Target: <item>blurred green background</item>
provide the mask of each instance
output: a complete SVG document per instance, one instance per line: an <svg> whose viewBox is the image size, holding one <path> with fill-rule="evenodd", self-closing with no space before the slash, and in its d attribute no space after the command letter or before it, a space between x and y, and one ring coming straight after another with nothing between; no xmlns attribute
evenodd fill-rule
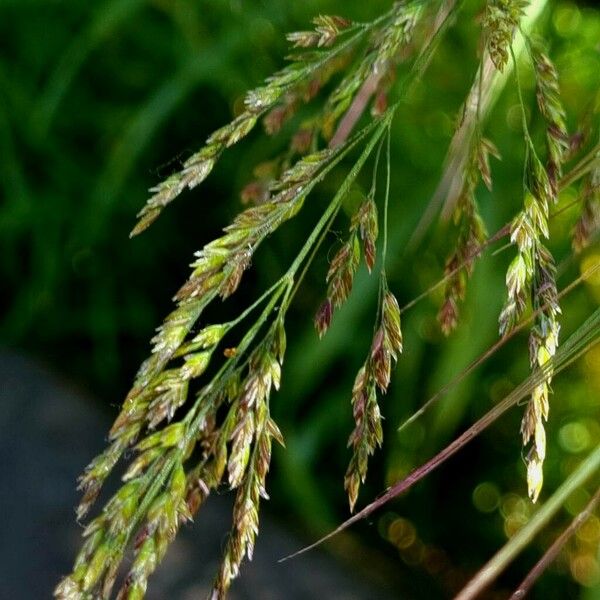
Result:
<svg viewBox="0 0 600 600"><path fill-rule="evenodd" d="M358 19L371 19L390 6L390 1L318 0L120 0L89 2L74 0L0 0L0 344L37 357L93 395L112 416L149 348L148 340L171 305L170 298L187 275L193 252L214 237L240 209L239 194L257 163L272 156L284 143L257 132L226 154L207 182L171 206L147 233L131 241L127 237L149 188L175 170L214 129L231 119L246 92L283 64L286 31L306 28L313 15L331 12ZM349 562L359 546L368 558L359 565L373 577L416 578L426 598L449 597L530 516L520 444L520 409L512 411L438 472L333 545ZM287 450L277 450L269 488L272 500L263 507L309 540L348 516L343 481L347 460L346 439L352 428L350 394L353 378L369 347L377 290L376 280L360 270L352 300L336 316L330 333L318 343L311 317L323 295L328 249L336 248L337 232L333 232L299 294L289 320L289 349L282 389L272 400L273 412L286 438ZM382 401L386 434L384 448L371 463L369 478L358 503L362 505L441 448L528 374L527 336L519 336L463 382L414 425L398 434L396 427L440 387L497 339L497 317L504 298L504 274L513 250L483 257L471 282L459 330L446 341L435 320L441 296L434 293L405 314L405 352L397 368L390 394ZM479 2L467 1L457 24L446 36L425 77L402 105L392 139L391 257L390 286L404 305L441 277L446 256L457 235L451 224L436 224L417 248L406 245L438 182L457 114L477 67ZM557 379L548 428L549 447L543 500L599 440L600 351L594 352ZM600 14L594 3L552 2L537 25L550 40L573 130L583 120L600 86ZM494 164L494 193L479 191L480 204L489 232L495 232L520 208L522 140L512 83L497 103L486 130L505 158ZM599 519L592 519L538 584L533 598L600 598ZM234 311L283 272L348 167L339 168L309 201L303 213L262 247L239 297L229 302ZM559 288L600 259L599 245L573 259L568 234L578 215L576 206L552 222L553 250L560 266ZM589 491L579 491L548 530L497 583L498 599L519 581L559 530L585 503ZM563 340L600 302L600 279L579 287L564 301ZM565 191L560 202L569 203L578 192L576 187ZM524 74L528 101L533 101L533 82ZM341 217L337 230L342 236L348 221Z"/></svg>

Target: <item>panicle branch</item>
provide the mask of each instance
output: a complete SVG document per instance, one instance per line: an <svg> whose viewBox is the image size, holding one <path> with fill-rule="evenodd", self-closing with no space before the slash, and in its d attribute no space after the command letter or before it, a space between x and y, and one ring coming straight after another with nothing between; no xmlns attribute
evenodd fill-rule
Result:
<svg viewBox="0 0 600 600"><path fill-rule="evenodd" d="M530 39L528 45L533 61L536 83L536 95L539 110L546 124L547 170L553 196L555 200L558 193L558 182L562 174L562 165L570 149L570 138L566 125L566 114L561 101L558 73L554 65L548 56L542 40L536 39Z"/></svg>
<svg viewBox="0 0 600 600"><path fill-rule="evenodd" d="M382 274L379 313L379 321L373 338L369 355L357 374L352 391L352 402L355 427L348 440L348 446L352 448L352 456L345 477L345 488L347 492L351 511L354 510L361 483L365 483L369 458L383 442L382 418L377 399L377 388L382 394L387 392L391 378L392 361L396 362L403 348L399 305L395 297L388 288L385 276Z"/></svg>
<svg viewBox="0 0 600 600"><path fill-rule="evenodd" d="M534 371L546 368L555 354L558 345L560 328L559 317L561 312L555 279L556 271L554 260L543 240L549 238L549 206L557 201L557 177L560 172L563 154L554 144L558 138L549 135L549 158L548 167L544 167L537 155L528 131L518 75L515 70L523 117L526 151L524 208L513 221L511 229L511 242L518 246L518 253L509 266L506 278L508 297L500 316L500 332L503 336L511 331L523 313L529 300L536 315L529 337L529 354L531 367ZM550 386L552 379L552 370L547 368L546 376L533 391L521 424L521 433L524 447L530 445L526 455L528 491L533 502L537 500L543 484L543 464L546 452L546 438L544 422L548 419ZM533 50L538 90L538 105L550 128L564 126L558 93L557 77L548 62L537 50Z"/></svg>
<svg viewBox="0 0 600 600"><path fill-rule="evenodd" d="M350 228L350 236L333 257L326 278L328 285L327 295L317 312L314 319L315 327L320 337L324 336L330 326L334 311L345 303L351 293L354 277L360 262L362 248L368 270L371 272L375 263L376 255L376 243L378 235L378 220L376 204L372 198L366 198L362 203L352 218Z"/></svg>

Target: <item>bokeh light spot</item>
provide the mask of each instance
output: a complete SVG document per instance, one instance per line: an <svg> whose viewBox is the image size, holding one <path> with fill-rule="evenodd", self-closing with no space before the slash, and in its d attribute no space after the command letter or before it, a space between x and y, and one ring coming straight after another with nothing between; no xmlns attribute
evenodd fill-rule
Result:
<svg viewBox="0 0 600 600"><path fill-rule="evenodd" d="M593 545L597 545L600 538L600 520L594 515L592 515L583 523L577 532L577 537L582 541Z"/></svg>
<svg viewBox="0 0 600 600"><path fill-rule="evenodd" d="M388 530L388 538L393 545L400 549L405 549L411 546L416 541L416 531L413 525L407 520L403 518L398 518L391 523Z"/></svg>
<svg viewBox="0 0 600 600"><path fill-rule="evenodd" d="M574 422L570 422L560 428L559 435L559 441L562 448L566 451L574 454L579 453L589 448L591 441L591 436L586 426L583 422L578 421Z"/></svg>
<svg viewBox="0 0 600 600"><path fill-rule="evenodd" d="M472 499L474 506L481 512L490 513L498 508L500 501L500 493L496 485L490 482L484 482L475 487L473 492Z"/></svg>
<svg viewBox="0 0 600 600"><path fill-rule="evenodd" d="M579 9L575 5L567 4L560 7L554 12L553 19L554 30L562 37L570 37L576 33L581 21L581 14Z"/></svg>
<svg viewBox="0 0 600 600"><path fill-rule="evenodd" d="M600 582L600 566L597 559L592 554L580 554L573 557L570 565L573 578L579 583L587 587L593 586Z"/></svg>
<svg viewBox="0 0 600 600"><path fill-rule="evenodd" d="M579 488L570 494L565 503L565 507L568 512L573 516L579 514L584 508L589 501L590 497L589 493L583 488Z"/></svg>

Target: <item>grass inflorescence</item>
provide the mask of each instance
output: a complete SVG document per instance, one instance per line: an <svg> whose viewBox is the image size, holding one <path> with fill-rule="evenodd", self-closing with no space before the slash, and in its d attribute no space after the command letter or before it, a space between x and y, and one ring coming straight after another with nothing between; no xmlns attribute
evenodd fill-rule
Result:
<svg viewBox="0 0 600 600"><path fill-rule="evenodd" d="M284 152L256 168L254 179L241 191L245 207L216 239L197 251L189 278L174 296L175 307L154 336L151 355L142 365L109 434L109 447L90 463L79 480L83 496L76 515L82 521L90 512L106 481L120 461L128 461L121 487L84 529L84 542L71 572L56 586L57 599L109 598L115 588L119 599L142 599L150 578L183 524L192 520L210 494L226 486L235 492L231 529L210 598L224 598L245 559L251 559L259 527L260 502L268 499L267 484L273 441L283 445L285 440L270 411L273 393L279 389L286 355L286 317L297 290L355 182L372 162L372 189L363 194L347 224L345 237L329 263L323 299L313 321L319 337L325 336L337 312L349 298L361 262L380 285L372 337L349 395L354 424L348 443L351 458L343 481L351 509L355 508L371 455L383 444L382 410L378 399L392 384L392 370L404 349L400 315L413 304L401 308L387 275L388 223L392 163L390 140L392 121L410 85L422 75L461 4L452 0L429 3L416 0L394 3L387 13L367 24L336 16L318 16L312 29L289 34L291 63L246 95L242 112L230 123L215 131L179 171L154 187L131 235L142 233L180 193L205 181L224 152L262 122L266 135L276 136L292 129ZM549 248L551 213L566 178L583 179L581 216L573 233L573 247L579 251L593 238L599 224L599 168L596 147L565 175L572 148L557 72L541 40L531 38L522 26L527 4L519 0L487 0L482 24L482 52L473 90L465 102L465 116L469 111L469 135L460 149L449 200L457 229L456 242L446 261L439 325L446 336L456 328L475 261L489 244L508 234L517 252L506 273L507 297L499 318L501 337L508 338L523 325L527 309L532 309L529 350L532 375L517 393L478 425L478 432L525 395L530 394L520 430L525 447L529 496L536 502L542 488L550 389L556 356L566 361L570 354L558 351L560 309L555 262ZM489 239L478 201L480 183L492 191L492 157L500 158L494 143L485 137L485 116L482 106L496 74L483 76L485 64L500 72L513 68L522 114L525 157L522 208L509 225ZM259 246L301 211L313 189L344 161L354 157L354 163L287 269L263 295L229 320L200 325L209 306L236 294ZM523 36L536 86L537 112L543 123L546 144L543 153L532 140L513 41ZM419 474L419 479L468 441L469 437L460 438ZM387 165L385 193L376 187L381 156ZM319 105L308 120L294 119L307 102ZM372 506L373 510L407 487L402 482ZM122 582L118 575L128 550L133 556Z"/></svg>

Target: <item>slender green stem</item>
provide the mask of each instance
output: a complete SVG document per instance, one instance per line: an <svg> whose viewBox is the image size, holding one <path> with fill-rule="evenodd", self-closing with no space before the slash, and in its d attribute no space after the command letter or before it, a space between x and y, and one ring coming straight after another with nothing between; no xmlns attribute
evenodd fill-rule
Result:
<svg viewBox="0 0 600 600"><path fill-rule="evenodd" d="M394 105L388 111L385 117L379 122L375 132L367 144L357 161L348 174L331 202L324 212L298 255L287 272L287 276L293 278L307 256L310 254L311 250L323 232L332 217L337 211L363 167L385 130L389 125L398 105ZM285 297L282 305L286 311L293 296L291 289Z"/></svg>
<svg viewBox="0 0 600 600"><path fill-rule="evenodd" d="M376 195L377 185L377 177L379 169L380 158L383 145L383 138L381 138L379 144L377 151L372 174L372 180L371 187L369 192L369 196L373 199Z"/></svg>
<svg viewBox="0 0 600 600"><path fill-rule="evenodd" d="M585 483L600 467L600 444L595 449L563 483L546 502L534 515L528 523L514 535L492 559L486 563L478 573L456 597L455 600L471 600L479 595L510 563L532 540L547 524L563 505L570 494Z"/></svg>
<svg viewBox="0 0 600 600"><path fill-rule="evenodd" d="M522 121L523 132L527 145L527 152L533 152L535 156L535 148L529 132L527 117L520 76L517 59L511 43L510 47L510 51L514 67L515 79L519 103Z"/></svg>
<svg viewBox="0 0 600 600"><path fill-rule="evenodd" d="M387 255L388 241L388 221L389 203L391 184L391 120L387 132L386 155L386 187L384 203L383 226L383 238L382 261L382 272L385 273L385 268Z"/></svg>
<svg viewBox="0 0 600 600"><path fill-rule="evenodd" d="M328 223L323 229L319 238L314 245L309 257L307 259L300 274L296 279L295 285L290 295L290 299L294 298L308 271L315 258L318 251L324 242L339 212L340 206L333 214L332 214Z"/></svg>
<svg viewBox="0 0 600 600"><path fill-rule="evenodd" d="M267 290L250 306L241 313L236 319L232 321L227 324L229 330L231 329L240 323L265 301L268 297L272 294L281 286L286 282L286 276L283 276Z"/></svg>
<svg viewBox="0 0 600 600"><path fill-rule="evenodd" d="M583 510L575 517L571 523L555 541L540 559L508 600L520 600L525 597L530 590L549 565L555 560L565 545L576 532L579 528L593 513L600 502L600 488L592 498Z"/></svg>

